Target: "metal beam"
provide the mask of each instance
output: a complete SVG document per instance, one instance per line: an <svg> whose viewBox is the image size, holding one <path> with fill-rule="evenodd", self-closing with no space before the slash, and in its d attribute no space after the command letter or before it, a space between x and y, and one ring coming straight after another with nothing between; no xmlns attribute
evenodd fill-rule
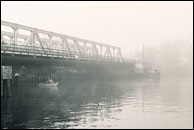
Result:
<svg viewBox="0 0 194 130"><path fill-rule="evenodd" d="M44 52L44 53L48 55L43 46L39 36L38 33L34 32L42 48Z"/></svg>
<svg viewBox="0 0 194 130"><path fill-rule="evenodd" d="M77 48L79 53L81 54L80 46L79 45L78 41L74 40L74 42Z"/></svg>

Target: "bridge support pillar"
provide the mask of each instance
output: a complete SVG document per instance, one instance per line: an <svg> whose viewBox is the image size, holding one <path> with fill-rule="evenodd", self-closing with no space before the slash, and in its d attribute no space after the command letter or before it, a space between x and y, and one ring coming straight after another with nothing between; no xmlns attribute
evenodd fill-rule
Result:
<svg viewBox="0 0 194 130"><path fill-rule="evenodd" d="M11 95L11 90L10 92L11 88L11 80L9 79L3 79L3 87L2 85L3 89L3 94L2 92L3 96L4 97L10 97Z"/></svg>

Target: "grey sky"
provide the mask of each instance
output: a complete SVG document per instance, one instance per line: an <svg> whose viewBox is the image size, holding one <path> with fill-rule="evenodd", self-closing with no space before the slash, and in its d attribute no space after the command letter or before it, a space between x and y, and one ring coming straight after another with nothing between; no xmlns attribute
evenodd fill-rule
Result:
<svg viewBox="0 0 194 130"><path fill-rule="evenodd" d="M113 45L120 46L122 49L123 54L127 57L131 57L135 49L137 49L137 45L141 46L143 43L147 45L153 45L157 46L167 41L175 41L180 39L184 39L190 37L193 33L193 2L141 2L107 2L89 1L91 2L71 1L67 2L63 1L64 2L1 2L1 19L5 21L13 22L46 30L82 38Z"/></svg>

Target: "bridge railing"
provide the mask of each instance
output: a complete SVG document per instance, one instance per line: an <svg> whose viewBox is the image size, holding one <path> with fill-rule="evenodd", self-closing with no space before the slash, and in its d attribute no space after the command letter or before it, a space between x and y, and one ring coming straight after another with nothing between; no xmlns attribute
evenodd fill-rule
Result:
<svg viewBox="0 0 194 130"><path fill-rule="evenodd" d="M89 55L86 53L84 54L83 52L82 54L74 52L75 53L69 53L69 52L65 50L51 49L46 49L43 51L44 50L40 47L31 46L19 45L5 43L1 43L1 53L7 53L15 55L20 55L37 56L45 57L60 58L70 59L83 60L97 61L108 62L119 62L114 60L116 59L114 59L110 57L105 57L102 55L97 55L93 54Z"/></svg>

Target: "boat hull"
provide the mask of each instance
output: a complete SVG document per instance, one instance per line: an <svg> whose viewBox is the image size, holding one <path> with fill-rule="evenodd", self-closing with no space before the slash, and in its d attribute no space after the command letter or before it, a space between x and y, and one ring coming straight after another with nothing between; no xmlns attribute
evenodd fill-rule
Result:
<svg viewBox="0 0 194 130"><path fill-rule="evenodd" d="M54 83L39 83L38 86L44 88L52 88L57 87L58 83L58 82Z"/></svg>

